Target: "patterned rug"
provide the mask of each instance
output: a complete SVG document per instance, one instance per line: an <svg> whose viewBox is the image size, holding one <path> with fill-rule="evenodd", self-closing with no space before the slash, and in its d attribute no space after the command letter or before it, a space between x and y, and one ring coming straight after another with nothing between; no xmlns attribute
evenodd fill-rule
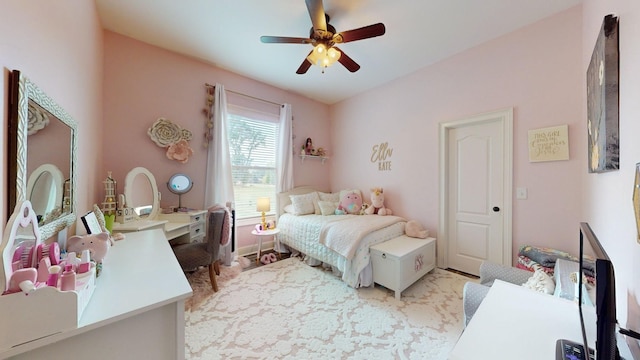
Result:
<svg viewBox="0 0 640 360"><path fill-rule="evenodd" d="M208 267L202 267L196 271L185 274L188 281L193 291L193 295L185 301L185 311L195 310L206 299L214 294L211 284L208 271ZM220 265L220 274L216 278L219 288L221 283L222 284L236 277L248 266L250 261L243 257L239 257L237 262L235 262L230 266Z"/></svg>
<svg viewBox="0 0 640 360"><path fill-rule="evenodd" d="M291 258L244 272L220 285L220 290L205 300L198 308L186 313L186 359L441 359L445 359L463 330L462 299L462 287L469 278L443 270L435 269L405 291L401 300L395 300L393 292L382 287L352 289L329 271L307 266L297 258Z"/></svg>

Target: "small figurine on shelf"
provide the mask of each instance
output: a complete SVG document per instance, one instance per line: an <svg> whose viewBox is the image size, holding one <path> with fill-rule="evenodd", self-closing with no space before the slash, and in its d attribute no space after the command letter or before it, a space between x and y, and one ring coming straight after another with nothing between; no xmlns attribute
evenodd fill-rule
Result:
<svg viewBox="0 0 640 360"><path fill-rule="evenodd" d="M305 154L307 155L311 155L313 150L312 138L307 138L304 146Z"/></svg>

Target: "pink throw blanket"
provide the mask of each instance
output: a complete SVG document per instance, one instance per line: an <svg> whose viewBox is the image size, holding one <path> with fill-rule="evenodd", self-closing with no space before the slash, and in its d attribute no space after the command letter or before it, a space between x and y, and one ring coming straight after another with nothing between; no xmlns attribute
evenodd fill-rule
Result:
<svg viewBox="0 0 640 360"><path fill-rule="evenodd" d="M222 229L222 234L221 238L220 245L226 245L229 241L231 237L231 211L225 206L220 204L216 204L208 209L209 212L219 210L225 210L225 216L223 220Z"/></svg>

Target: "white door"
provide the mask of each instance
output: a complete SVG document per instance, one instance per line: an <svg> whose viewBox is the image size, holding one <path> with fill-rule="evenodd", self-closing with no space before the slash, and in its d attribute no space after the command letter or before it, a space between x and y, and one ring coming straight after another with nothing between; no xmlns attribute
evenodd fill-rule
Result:
<svg viewBox="0 0 640 360"><path fill-rule="evenodd" d="M443 149L445 154L444 185L445 190L443 194L445 223L438 233L446 238L446 267L469 273L478 275L481 262L486 260L500 264L511 265L511 133L511 125L512 111L508 110L486 114L452 123L445 124L445 145Z"/></svg>

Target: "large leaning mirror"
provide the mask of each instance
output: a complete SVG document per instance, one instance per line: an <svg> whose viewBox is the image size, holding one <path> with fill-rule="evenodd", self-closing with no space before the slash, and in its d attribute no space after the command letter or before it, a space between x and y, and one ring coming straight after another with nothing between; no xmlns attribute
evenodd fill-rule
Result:
<svg viewBox="0 0 640 360"><path fill-rule="evenodd" d="M158 190L155 178L149 170L143 167L136 167L127 174L125 180L125 201L128 207L133 208L137 218L140 219L152 220L156 219L159 209L160 194Z"/></svg>
<svg viewBox="0 0 640 360"><path fill-rule="evenodd" d="M17 201L30 200L36 213L42 238L47 239L76 222L77 146L77 124L62 108L25 76L16 70L11 73L10 80L9 128L8 133L8 214L13 213Z"/></svg>

